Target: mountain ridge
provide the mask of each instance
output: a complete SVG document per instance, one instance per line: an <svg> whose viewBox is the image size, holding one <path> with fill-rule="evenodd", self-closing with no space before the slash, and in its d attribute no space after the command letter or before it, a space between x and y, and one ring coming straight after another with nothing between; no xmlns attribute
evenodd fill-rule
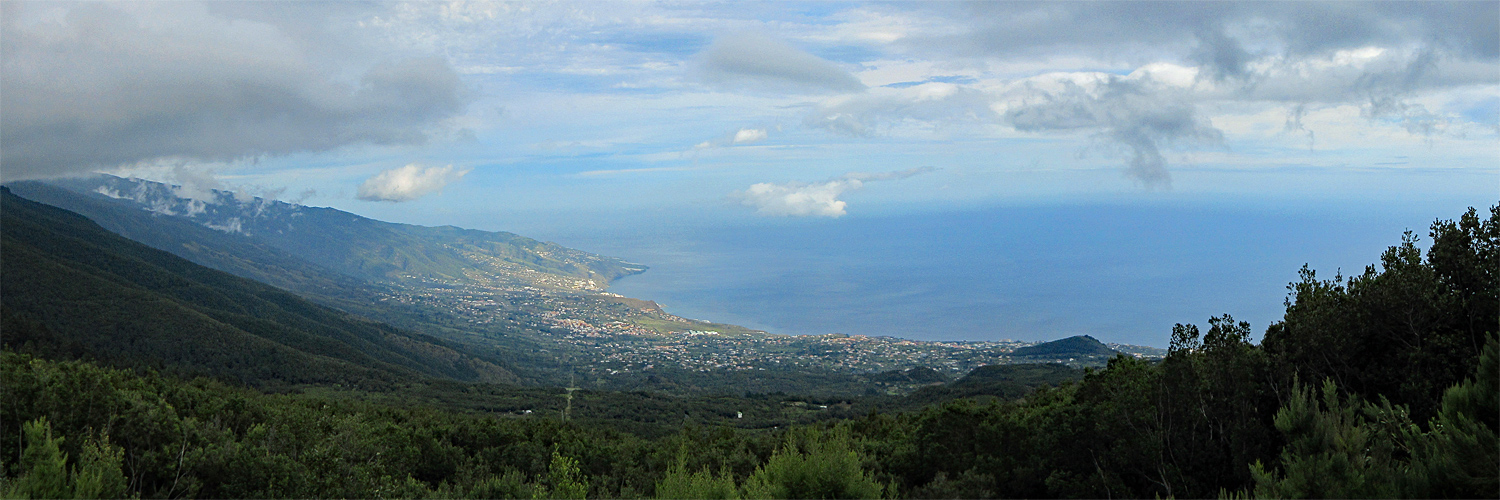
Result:
<svg viewBox="0 0 1500 500"><path fill-rule="evenodd" d="M495 289L533 288L579 291L602 291L612 279L643 272L647 267L505 232L493 232L446 226L431 227L385 222L326 207L312 207L217 190L201 193L162 183L109 176L87 178L54 180L47 183L85 197L130 200L146 211L226 233L253 236L264 244L328 270L376 283L401 283L443 286L464 285ZM24 196L40 189L23 182L12 186Z"/></svg>

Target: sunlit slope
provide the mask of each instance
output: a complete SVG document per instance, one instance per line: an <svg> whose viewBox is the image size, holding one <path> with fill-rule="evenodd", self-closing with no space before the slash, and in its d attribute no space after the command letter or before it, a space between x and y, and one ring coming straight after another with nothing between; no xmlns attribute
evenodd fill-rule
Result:
<svg viewBox="0 0 1500 500"><path fill-rule="evenodd" d="M119 366L156 367L180 373L210 375L262 386L312 383L349 385L374 388L425 377L478 381L510 381L515 377L504 368L457 351L432 338L363 320L307 301L291 293L204 267L113 234L78 214L19 198L5 189L1 208L0 239L3 243L0 277L3 288L4 343L16 348L60 355L89 357Z"/></svg>
<svg viewBox="0 0 1500 500"><path fill-rule="evenodd" d="M508 233L470 230L453 227L430 227L384 222L329 208L317 208L218 191L187 193L178 188L148 181L102 176L94 178L53 182L58 186L86 196L128 201L159 216L183 220L228 234L246 235L297 258L355 278L406 285L437 286L477 286L501 289L530 287L569 290L602 290L614 278L644 271L646 267Z"/></svg>

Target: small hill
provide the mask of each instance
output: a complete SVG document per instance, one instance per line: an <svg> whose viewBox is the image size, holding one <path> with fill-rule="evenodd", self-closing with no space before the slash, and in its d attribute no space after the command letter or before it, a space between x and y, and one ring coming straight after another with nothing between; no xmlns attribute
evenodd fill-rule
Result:
<svg viewBox="0 0 1500 500"><path fill-rule="evenodd" d="M1023 397L1043 385L1055 387L1067 382L1082 379L1084 370L1054 363L1031 364L988 365L977 368L963 377L950 383L923 387L906 396L876 405L883 411L915 410L930 405L961 398L993 398L1003 400L1010 400Z"/></svg>
<svg viewBox="0 0 1500 500"><path fill-rule="evenodd" d="M1015 349L1010 355L1018 357L1073 358L1092 357L1111 357L1119 353L1089 335L1081 335Z"/></svg>
<svg viewBox="0 0 1500 500"><path fill-rule="evenodd" d="M6 347L50 356L94 359L109 365L136 368L150 367L186 375L206 375L266 388L300 384L338 384L375 389L426 378L503 382L514 381L516 376L501 366L457 350L436 339L365 320L308 301L290 292L207 268L116 235L78 214L14 196L8 188L0 188L0 313Z"/></svg>

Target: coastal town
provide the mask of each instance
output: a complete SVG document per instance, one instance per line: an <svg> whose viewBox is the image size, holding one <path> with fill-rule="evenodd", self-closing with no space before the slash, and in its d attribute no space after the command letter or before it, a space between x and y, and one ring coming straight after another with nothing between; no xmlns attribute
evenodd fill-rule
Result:
<svg viewBox="0 0 1500 500"><path fill-rule="evenodd" d="M581 370L606 377L666 367L697 371L742 371L776 369L809 369L848 373L870 373L926 367L957 376L984 365L1019 363L1058 363L1073 366L1103 366L1108 357L1066 358L1042 358L1012 355L1015 350L1036 343L1016 340L972 341L928 341L854 334L784 335L679 317L665 312L653 302L633 299L605 292L573 293L514 287L466 286L411 288L390 292L385 300L438 308L455 314L478 332L526 332L529 339L570 353ZM1113 345L1109 348L1134 357L1159 358L1166 354L1165 350L1143 346Z"/></svg>

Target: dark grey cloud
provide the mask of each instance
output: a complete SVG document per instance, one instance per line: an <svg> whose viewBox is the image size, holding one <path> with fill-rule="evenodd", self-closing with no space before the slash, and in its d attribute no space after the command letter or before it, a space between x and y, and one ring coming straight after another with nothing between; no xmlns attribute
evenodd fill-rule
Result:
<svg viewBox="0 0 1500 500"><path fill-rule="evenodd" d="M1315 143L1315 132L1304 127L1303 120L1307 112L1307 108L1306 104L1300 103L1287 110L1287 116L1283 130L1286 133L1299 132L1304 133L1308 139L1308 147L1309 151L1313 150Z"/></svg>
<svg viewBox="0 0 1500 500"><path fill-rule="evenodd" d="M1126 174L1149 187L1168 187L1171 179L1161 149L1168 145L1183 143L1220 144L1223 133L1216 129L1179 90L1149 82L1112 77L1093 90L1069 82L1057 91L1035 91L1024 104L1013 106L1005 112L1005 120L1018 130L1032 132L1089 130L1125 148L1128 157Z"/></svg>
<svg viewBox="0 0 1500 500"><path fill-rule="evenodd" d="M1239 42L1229 37L1221 30L1210 30L1196 35L1198 43L1189 56L1189 60L1210 71L1208 76L1219 81L1244 78L1248 73L1247 64L1253 60L1254 56L1244 49Z"/></svg>
<svg viewBox="0 0 1500 500"><path fill-rule="evenodd" d="M861 91L867 88L853 74L838 65L805 52L772 38L752 33L739 33L723 36L699 55L698 65L704 79L711 83L738 87L845 92Z"/></svg>
<svg viewBox="0 0 1500 500"><path fill-rule="evenodd" d="M1459 58L1489 60L1500 58L1500 2L1154 2L980 2L927 4L931 9L968 27L964 32L911 39L906 43L921 50L980 57L1067 54L1083 54L1137 63L1160 60L1164 57L1214 64L1218 70L1232 74L1248 55L1282 54L1301 57L1374 44L1383 46L1430 45Z"/></svg>
<svg viewBox="0 0 1500 500"><path fill-rule="evenodd" d="M438 58L392 57L363 67L336 66L329 48L310 48L319 36L315 30L285 31L287 24L235 17L192 3L114 5L98 3L63 4L6 2L0 41L5 56L0 81L0 161L5 179L53 177L152 160L220 161L332 149L352 144L412 144L424 142L435 128L462 112L472 98L448 63ZM306 8L298 2L260 2L235 8L279 11ZM272 19L296 19L296 13L276 12Z"/></svg>

